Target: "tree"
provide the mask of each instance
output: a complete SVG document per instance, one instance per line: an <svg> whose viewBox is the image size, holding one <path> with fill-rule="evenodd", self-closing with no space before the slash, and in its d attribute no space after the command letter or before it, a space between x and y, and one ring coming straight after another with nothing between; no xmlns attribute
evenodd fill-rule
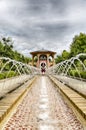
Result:
<svg viewBox="0 0 86 130"><path fill-rule="evenodd" d="M70 53L65 50L63 50L62 55L63 60L66 60L70 58Z"/></svg>
<svg viewBox="0 0 86 130"><path fill-rule="evenodd" d="M73 39L72 43L70 47L70 54L71 56L75 56L80 53L86 53L86 34L82 33L80 33L80 34L75 36Z"/></svg>
<svg viewBox="0 0 86 130"><path fill-rule="evenodd" d="M0 55L3 56L4 51L4 47L2 43L1 42L0 40Z"/></svg>
<svg viewBox="0 0 86 130"><path fill-rule="evenodd" d="M58 63L62 61L66 60L70 58L70 53L65 50L63 50L62 54L57 56L57 58L55 60L56 63Z"/></svg>
<svg viewBox="0 0 86 130"><path fill-rule="evenodd" d="M56 64L63 61L63 57L60 55L59 54L55 60L55 62Z"/></svg>
<svg viewBox="0 0 86 130"><path fill-rule="evenodd" d="M13 50L13 42L11 38L9 36L8 38L4 37L3 37L0 42L0 56L8 57L15 60L25 63L29 63L31 60L31 58L26 57L18 52Z"/></svg>

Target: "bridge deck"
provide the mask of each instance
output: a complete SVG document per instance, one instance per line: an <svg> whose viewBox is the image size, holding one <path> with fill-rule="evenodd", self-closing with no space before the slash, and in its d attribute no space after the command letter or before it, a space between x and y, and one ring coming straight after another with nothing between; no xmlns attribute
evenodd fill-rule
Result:
<svg viewBox="0 0 86 130"><path fill-rule="evenodd" d="M48 77L43 76L39 76L36 81L32 86L31 88L26 95L22 101L18 106L15 111L13 111L11 115L3 125L3 130L17 129L26 130L63 130L83 130L81 123L80 123L76 117L73 112L64 101L61 95L57 92L55 86L54 88L53 84Z"/></svg>

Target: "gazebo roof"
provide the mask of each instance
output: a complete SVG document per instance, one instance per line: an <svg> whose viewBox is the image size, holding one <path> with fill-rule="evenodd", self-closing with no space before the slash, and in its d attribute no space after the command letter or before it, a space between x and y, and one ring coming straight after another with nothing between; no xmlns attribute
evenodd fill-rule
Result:
<svg viewBox="0 0 86 130"><path fill-rule="evenodd" d="M47 53L52 54L56 54L56 52L48 50L42 49L41 50L37 50L37 51L30 52L31 55L34 55L40 53Z"/></svg>

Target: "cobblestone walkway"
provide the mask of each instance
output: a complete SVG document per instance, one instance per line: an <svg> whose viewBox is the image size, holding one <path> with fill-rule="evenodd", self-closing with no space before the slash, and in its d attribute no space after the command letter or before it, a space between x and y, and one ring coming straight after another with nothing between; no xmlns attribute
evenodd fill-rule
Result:
<svg viewBox="0 0 86 130"><path fill-rule="evenodd" d="M18 107L16 111L15 111L11 117L7 122L4 127L3 130L83 130L83 129L80 123L76 118L72 111L63 100L59 93L56 91L51 82L47 77L43 76L41 77L39 77L34 85Z"/></svg>

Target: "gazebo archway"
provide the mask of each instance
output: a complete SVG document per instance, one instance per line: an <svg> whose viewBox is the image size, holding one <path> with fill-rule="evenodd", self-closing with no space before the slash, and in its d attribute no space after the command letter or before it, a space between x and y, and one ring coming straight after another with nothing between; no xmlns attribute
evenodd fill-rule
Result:
<svg viewBox="0 0 86 130"><path fill-rule="evenodd" d="M46 69L47 68L51 66L51 63L53 66L55 62L54 61L54 57L56 53L56 52L51 51L42 49L42 50L35 51L30 53L32 56L32 64L34 67L34 60L36 56L37 58L37 60L36 67L41 68L41 64L44 63L46 65ZM49 58L51 57L52 61L53 62L51 62Z"/></svg>

